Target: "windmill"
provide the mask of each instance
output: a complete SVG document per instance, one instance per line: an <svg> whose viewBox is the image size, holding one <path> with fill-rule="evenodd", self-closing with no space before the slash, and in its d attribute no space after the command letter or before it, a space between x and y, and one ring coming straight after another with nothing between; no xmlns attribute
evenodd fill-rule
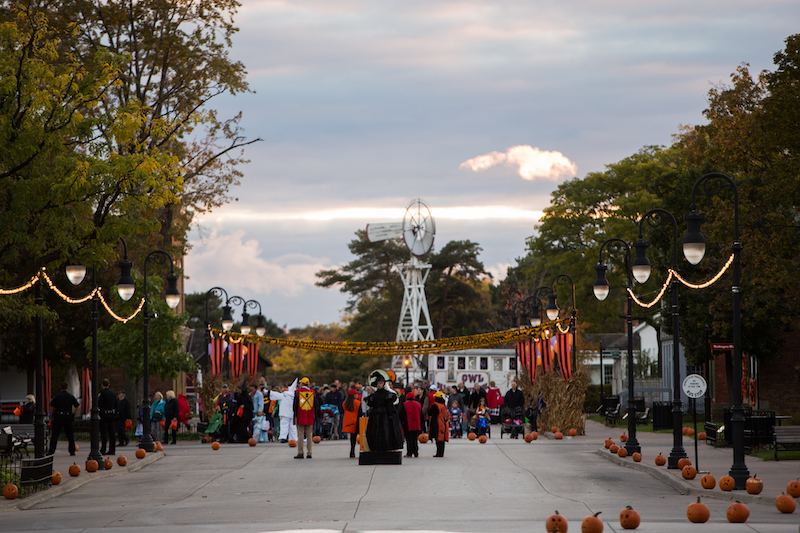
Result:
<svg viewBox="0 0 800 533"><path fill-rule="evenodd" d="M435 222L429 208L420 198L413 200L407 208L402 222L396 223L368 224L366 230L368 242L376 242L402 236L411 256L410 261L399 267L404 286L404 295L396 337L397 342L408 341L433 340L434 336L425 293L425 282L432 266L421 262L421 258L428 254L433 245L435 234ZM410 368L401 356L394 356L390 367L396 371ZM419 370L423 365L419 357L415 356L412 360L412 370Z"/></svg>

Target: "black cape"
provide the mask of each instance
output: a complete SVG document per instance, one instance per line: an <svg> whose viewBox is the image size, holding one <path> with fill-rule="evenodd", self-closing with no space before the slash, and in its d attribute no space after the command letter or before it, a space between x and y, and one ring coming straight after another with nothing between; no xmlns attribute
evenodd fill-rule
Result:
<svg viewBox="0 0 800 533"><path fill-rule="evenodd" d="M364 399L369 408L366 435L367 443L371 451L385 451L402 449L404 440L398 414L393 404L397 396L384 389L379 389Z"/></svg>

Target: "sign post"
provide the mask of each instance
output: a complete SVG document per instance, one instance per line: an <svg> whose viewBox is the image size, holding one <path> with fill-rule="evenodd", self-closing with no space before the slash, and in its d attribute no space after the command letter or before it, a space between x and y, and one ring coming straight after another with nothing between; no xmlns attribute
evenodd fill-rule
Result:
<svg viewBox="0 0 800 533"><path fill-rule="evenodd" d="M707 384L704 378L697 374L689 374L684 380L682 384L682 388L684 392L691 401L693 418L693 425L695 433L694 445L695 449L695 467L699 474L698 451L698 444L696 422L696 399L704 396L707 390Z"/></svg>

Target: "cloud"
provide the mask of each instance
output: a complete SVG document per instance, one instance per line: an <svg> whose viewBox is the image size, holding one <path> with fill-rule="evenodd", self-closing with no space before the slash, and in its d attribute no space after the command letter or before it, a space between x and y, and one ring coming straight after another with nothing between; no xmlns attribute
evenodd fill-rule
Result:
<svg viewBox="0 0 800 533"><path fill-rule="evenodd" d="M245 231L239 230L225 236L215 231L208 237L199 242L195 242L185 262L187 275L191 278L186 281L187 291L202 292L222 283L230 295L239 294L245 295L253 293L272 294L291 297L300 295L303 291L314 286L316 280L315 273L320 270L332 268L329 259L294 253L282 255L268 260L262 257L262 248L256 239L244 240Z"/></svg>
<svg viewBox="0 0 800 533"><path fill-rule="evenodd" d="M475 172L481 171L502 163L509 167L514 167L522 178L528 180L544 179L553 181L557 181L561 178L575 176L577 172L577 165L571 161L560 152L554 151L542 151L537 148L526 145L520 145L509 148L505 153L495 151L473 158L461 163L460 168L467 168Z"/></svg>

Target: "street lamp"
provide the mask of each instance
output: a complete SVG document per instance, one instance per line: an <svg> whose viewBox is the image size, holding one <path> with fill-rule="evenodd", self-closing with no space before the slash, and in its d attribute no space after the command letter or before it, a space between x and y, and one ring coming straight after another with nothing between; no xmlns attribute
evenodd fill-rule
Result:
<svg viewBox="0 0 800 533"><path fill-rule="evenodd" d="M142 433L138 447L148 452L152 452L155 448L150 429L149 370L149 341L148 332L150 315L148 311L147 278L147 265L150 260L163 265L168 259L170 264L170 273L167 277L168 286L165 295L167 305L173 310L180 302L180 293L177 287L177 277L174 273L174 261L168 253L162 250L156 250L151 252L146 256L143 269L144 273L143 334L144 343L143 366Z"/></svg>
<svg viewBox="0 0 800 533"><path fill-rule="evenodd" d="M92 331L92 393L90 423L90 451L86 461L93 460L97 461L99 470L105 469L103 458L99 451L100 447L99 427L100 421L98 400L99 390L98 334L99 310L99 299L96 266L92 265L92 309L91 313ZM128 262L126 241L121 237L124 249L124 260L117 264L123 269L121 278L117 285L118 291L121 298L127 301L133 296L135 289L130 272L131 263ZM68 280L76 286L82 283L88 270L85 265L72 264L65 267Z"/></svg>
<svg viewBox="0 0 800 533"><path fill-rule="evenodd" d="M628 439L624 445L629 455L641 450L640 446L636 437L636 424L634 394L633 353L632 308L632 298L630 290L633 285L630 266L630 246L624 240L617 238L612 238L604 241L600 248L598 264L595 266L596 276L593 286L594 296L602 302L608 296L610 288L606 276L607 267L602 262L603 249L608 245L619 248L624 248L626 252L625 261L625 267L627 278L627 289L626 293L627 299L626 320L627 326L627 346L628 354L627 358L628 374L628 401L627 405L628 421Z"/></svg>
<svg viewBox="0 0 800 533"><path fill-rule="evenodd" d="M680 364L679 312L678 283L677 276L673 276L670 283L670 289L672 296L672 306L671 311L672 317L673 345L673 448L668 459L668 469L679 469L678 461L687 455L682 443L683 439L682 431L683 419L681 395ZM651 267L646 251L649 244L643 240L643 227L644 221L654 215L658 217L650 223L656 228L667 221L672 223L673 231L673 257L672 268L677 274L678 270L678 224L676 218L670 212L660 208L654 208L645 213L638 222L639 230L638 242L634 243L635 255L631 270L636 281L643 285L650 277Z"/></svg>
<svg viewBox="0 0 800 533"><path fill-rule="evenodd" d="M249 300L244 303L244 307L242 315L242 321L240 330L242 334L249 335L252 329L250 322L250 316L247 312L248 307L254 309L257 307L259 312L257 319L256 334L259 336L263 336L266 332L266 323L262 311L260 303L254 300Z"/></svg>
<svg viewBox="0 0 800 533"><path fill-rule="evenodd" d="M682 241L685 258L694 266L703 259L706 247L706 241L700 227L704 219L703 215L697 212L696 193L699 185L703 183L703 190L708 197L727 189L733 194L734 220L734 239L731 248L733 253L732 272L732 295L734 360L733 369L733 405L731 411L730 427L733 446L733 461L729 474L735 481L735 489L740 490L745 489L746 480L750 477L745 461L744 448L744 410L742 405L741 382L742 378L741 327L741 298L740 294L741 272L741 252L743 247L739 239L738 198L738 190L732 178L720 173L710 173L699 178L693 186L690 208L691 212L685 216L687 223L687 232Z"/></svg>
<svg viewBox="0 0 800 533"><path fill-rule="evenodd" d="M405 368L406 379L405 381L407 387L409 383L409 369L411 362L409 358L410 357L405 357L403 361L403 364Z"/></svg>

